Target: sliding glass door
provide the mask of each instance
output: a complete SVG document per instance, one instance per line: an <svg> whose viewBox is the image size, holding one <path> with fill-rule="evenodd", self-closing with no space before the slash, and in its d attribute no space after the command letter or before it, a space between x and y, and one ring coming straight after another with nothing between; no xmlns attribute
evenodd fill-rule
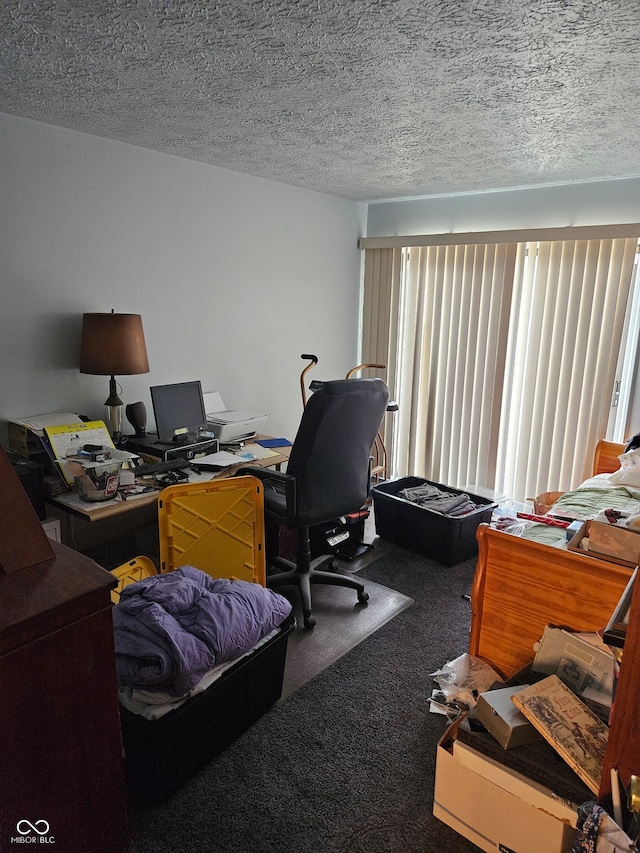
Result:
<svg viewBox="0 0 640 853"><path fill-rule="evenodd" d="M388 364L387 379L400 407L386 428L394 473L417 475L456 487L488 487L522 501L548 489L570 489L590 474L590 460L597 439L612 432L611 404L627 350L624 343L635 339L631 294L638 237L563 240L528 240L366 249L363 330L363 360ZM632 348L626 358L636 357Z"/></svg>

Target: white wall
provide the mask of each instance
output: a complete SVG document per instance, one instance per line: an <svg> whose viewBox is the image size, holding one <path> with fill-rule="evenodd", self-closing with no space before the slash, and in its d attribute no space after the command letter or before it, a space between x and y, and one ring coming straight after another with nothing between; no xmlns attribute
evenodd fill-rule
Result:
<svg viewBox="0 0 640 853"><path fill-rule="evenodd" d="M0 438L6 442L6 420L54 411L76 411L102 419L109 379L78 373L81 317L84 312L111 311L142 314L151 372L142 376L119 377L124 403L143 400L153 425L149 385L201 379L204 391L219 390L228 406L268 413L267 431L293 437L302 411L299 383L303 352L314 352L320 359L310 378L341 378L357 362L361 256L356 243L362 232L365 210L363 205L38 123L0 114L0 267L2 279L2 309L0 313Z"/></svg>
<svg viewBox="0 0 640 853"><path fill-rule="evenodd" d="M463 194L369 204L366 233L368 237L450 233L545 227L557 227L633 223L640 222L640 178L633 179L482 193Z"/></svg>

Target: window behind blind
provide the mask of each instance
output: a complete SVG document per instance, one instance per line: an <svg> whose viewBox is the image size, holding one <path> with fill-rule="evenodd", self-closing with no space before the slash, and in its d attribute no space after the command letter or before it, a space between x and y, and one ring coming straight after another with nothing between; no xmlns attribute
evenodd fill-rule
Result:
<svg viewBox="0 0 640 853"><path fill-rule="evenodd" d="M391 469L401 475L417 475L459 488L473 486L490 487L521 501L551 488L570 489L588 476L595 442L611 431L611 404L626 338L633 339L629 305L639 231L634 236L560 240L524 240L456 243L423 245L365 249L362 360L387 363L387 380L400 411L386 421L386 440L392 456Z"/></svg>

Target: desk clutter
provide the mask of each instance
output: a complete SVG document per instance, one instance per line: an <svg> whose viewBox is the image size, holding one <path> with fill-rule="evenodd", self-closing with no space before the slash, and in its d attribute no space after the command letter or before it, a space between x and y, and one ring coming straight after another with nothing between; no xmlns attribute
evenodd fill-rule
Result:
<svg viewBox="0 0 640 853"><path fill-rule="evenodd" d="M122 402L117 395L114 376L107 406L110 429L101 420L93 420L72 412L57 412L8 421L9 448L16 456L42 468L44 499L69 494L72 489L82 503L101 505L113 500L131 500L147 496L163 487L196 479L206 479L234 465L278 456L274 450L253 443L250 449L244 445L261 433L267 421L266 414L228 409L218 391L204 394L200 380L151 386L150 391L156 430L155 434L146 434L147 413L143 401L126 405L126 417L136 433L128 436L122 432ZM97 337L83 328L83 373L104 373L103 352L97 345ZM98 330L102 332L139 322L139 316L112 314L85 315L83 323L99 324ZM133 372L149 371L141 328L137 340L142 342L142 350ZM168 463L146 471L138 470L133 481L124 475L140 461L143 456L143 464ZM144 485L135 481L141 477L148 478ZM202 466L194 465L199 458Z"/></svg>
<svg viewBox="0 0 640 853"><path fill-rule="evenodd" d="M108 500L118 492L118 461L126 467L131 460L140 455L163 461L178 458L191 460L197 457L214 456L207 460L208 467L222 469L236 463L223 445L233 445L228 449L238 452L264 429L268 417L264 414L228 409L218 392L203 394L201 381L197 380L150 387L156 430L154 434L146 434L146 409L142 401L126 406L127 418L136 432L131 436L124 434L121 425L108 429L103 421L90 419L73 412L57 412L8 421L9 449L20 457L44 466L48 479L46 484L50 497L74 487L86 502ZM257 448L251 455L245 448L240 454L244 462L264 458L263 448Z"/></svg>
<svg viewBox="0 0 640 853"><path fill-rule="evenodd" d="M637 849L625 831L635 836L632 808L622 808L627 794L616 769L611 769L611 815L605 810L606 802L600 800L598 846L582 847L589 832L587 816L603 788L605 759L620 655L596 632L577 632L548 624L539 642L533 646L531 663L505 681L499 678L487 688L485 671L489 665L468 654L448 663L433 675L447 703L431 707L435 713L446 713L453 720L438 743L433 814L484 850L511 849L527 853L567 853L571 850L618 851ZM626 590L619 606L628 611L630 592ZM462 707L460 698L469 700Z"/></svg>
<svg viewBox="0 0 640 853"><path fill-rule="evenodd" d="M267 446L257 440L236 442L221 448L217 438L209 438L194 442L161 442L152 436L124 437L130 439L117 448L104 422L83 420L75 413L54 413L8 423L10 452L16 469L19 473L41 518L45 518L45 500L62 496L67 503L84 504L87 512L114 501L130 501L156 494L164 487L181 483L206 480L240 464L282 457L277 449L291 444L286 439L265 439Z"/></svg>
<svg viewBox="0 0 640 853"><path fill-rule="evenodd" d="M34 417L24 421L9 421L8 426L10 451L36 465L41 467L46 497L53 497L72 489L87 503L109 500L117 497L122 467L135 458L134 454L116 448L104 422L83 420L79 415L71 413L54 413Z"/></svg>

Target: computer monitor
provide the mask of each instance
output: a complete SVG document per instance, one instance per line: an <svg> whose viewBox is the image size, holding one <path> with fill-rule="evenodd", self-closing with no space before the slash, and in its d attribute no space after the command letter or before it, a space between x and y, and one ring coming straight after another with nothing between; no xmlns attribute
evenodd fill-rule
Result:
<svg viewBox="0 0 640 853"><path fill-rule="evenodd" d="M201 383L200 381L187 382L151 387L150 389L158 438L162 442L176 442L187 441L206 427L207 421Z"/></svg>

